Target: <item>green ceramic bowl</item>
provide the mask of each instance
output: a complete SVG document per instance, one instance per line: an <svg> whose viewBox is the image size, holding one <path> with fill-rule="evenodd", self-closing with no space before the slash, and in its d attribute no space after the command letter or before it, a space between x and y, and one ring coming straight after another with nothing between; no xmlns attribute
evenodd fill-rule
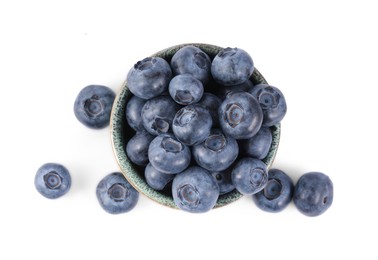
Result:
<svg viewBox="0 0 378 260"><path fill-rule="evenodd" d="M149 187L145 180L143 168L137 166L130 162L126 155L125 150L127 142L134 134L133 130L127 126L125 115L126 104L132 95L127 86L127 82L125 81L122 86L120 91L116 98L113 106L110 125L111 131L111 140L115 156L122 172L126 178L140 193L161 204L173 208L177 208L170 193L170 189L163 191L157 191ZM220 51L224 48L207 44L190 43L192 44L183 44L174 46L155 53L153 56L161 57L165 59L169 62L174 54L181 48L187 45L193 45L201 49L209 55L211 59ZM263 160L269 168L272 164L278 148L280 133L280 124L270 128L272 129L273 139L272 145L267 157ZM226 205L235 201L244 195L235 190L220 196L217 201L215 208ZM261 83L268 83L256 68L250 79L251 79L254 85Z"/></svg>

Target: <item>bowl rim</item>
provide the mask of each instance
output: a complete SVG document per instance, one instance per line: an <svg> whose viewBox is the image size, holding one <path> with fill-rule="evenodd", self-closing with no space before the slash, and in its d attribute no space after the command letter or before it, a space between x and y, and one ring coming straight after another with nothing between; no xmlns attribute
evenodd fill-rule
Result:
<svg viewBox="0 0 378 260"><path fill-rule="evenodd" d="M134 165L128 160L125 150L121 134L122 122L124 123L126 105L127 101L132 95L127 86L127 80L124 80L114 101L111 112L110 125L110 135L113 152L121 172L132 186L140 193L152 200L160 204L171 208L178 209L174 202L172 197L155 190L149 187L145 180L137 172ZM186 43L172 46L155 53L149 57L164 57L171 56L181 48L190 45L195 46L207 53L210 52L218 52L225 48L223 48L215 45L202 43ZM272 135L272 143L268 155L262 160L267 166L268 170L273 163L278 149L281 131L281 126L280 123L271 127ZM218 208L229 204L245 196L236 190L236 189L228 193L219 196L219 197L214 208ZM268 84L267 82L260 72L255 68L251 78L253 77L256 82Z"/></svg>

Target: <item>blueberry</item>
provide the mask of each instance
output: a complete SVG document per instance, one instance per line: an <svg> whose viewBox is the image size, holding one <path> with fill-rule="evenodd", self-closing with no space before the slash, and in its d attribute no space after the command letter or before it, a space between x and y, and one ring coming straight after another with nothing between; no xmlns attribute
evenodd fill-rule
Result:
<svg viewBox="0 0 378 260"><path fill-rule="evenodd" d="M246 92L233 92L228 94L227 98L224 100L218 110L219 120L220 125L224 133L236 139L248 139L255 135L259 130L262 124L263 116L261 108L259 104L255 98L250 94Z"/></svg>
<svg viewBox="0 0 378 260"><path fill-rule="evenodd" d="M70 189L71 185L71 177L69 171L63 165L55 163L46 163L41 166L37 171L34 182L36 188L39 193L45 197L51 199L55 199L60 197L67 193Z"/></svg>
<svg viewBox="0 0 378 260"><path fill-rule="evenodd" d="M181 74L176 76L170 81L169 86L169 92L174 101L182 105L188 105L193 103L197 103L201 98L203 94L204 89L203 88L202 82L197 79L193 76L189 74Z"/></svg>
<svg viewBox="0 0 378 260"><path fill-rule="evenodd" d="M225 48L216 55L212 62L211 67L211 73L215 81L220 84L226 86L236 85L241 84L249 79L252 74L254 70L254 65L252 59L249 54L245 51L241 49L237 48Z"/></svg>
<svg viewBox="0 0 378 260"><path fill-rule="evenodd" d="M96 195L99 202L102 208L107 212L111 214L116 214L125 213L131 210L135 207L137 203L139 198L139 194L135 188L128 182L122 174L123 173L115 172L106 176L101 180L97 186L96 191Z"/></svg>
<svg viewBox="0 0 378 260"><path fill-rule="evenodd" d="M149 146L151 142L154 138L155 136L152 135L145 131L140 131L135 134L128 142L126 146L126 153L129 159L134 163L141 166L144 166L148 164L148 152Z"/></svg>
<svg viewBox="0 0 378 260"><path fill-rule="evenodd" d="M203 142L207 138L210 133L210 130L212 126L212 119L210 114L208 110L202 106L197 104L189 105L182 108L177 112L173 120L172 126L173 132L179 141L189 146Z"/></svg>
<svg viewBox="0 0 378 260"><path fill-rule="evenodd" d="M208 110L210 114L212 119L213 125L215 127L219 126L218 111L218 109L222 102L220 98L213 94L208 92L205 92L202 97L198 104L203 106Z"/></svg>
<svg viewBox="0 0 378 260"><path fill-rule="evenodd" d="M167 174L159 171L154 168L150 162L146 167L144 173L147 184L152 188L156 190L163 190L168 183L173 180L173 179L175 175L173 174Z"/></svg>
<svg viewBox="0 0 378 260"><path fill-rule="evenodd" d="M278 88L265 84L260 84L255 86L249 91L259 102L263 112L264 117L263 120L263 126L268 126L266 127L272 126L280 122L284 117L287 111L287 107L285 99L282 93Z"/></svg>
<svg viewBox="0 0 378 260"><path fill-rule="evenodd" d="M282 171L278 169L270 169L268 173L268 181L264 189L257 193L252 196L253 199L256 205L261 209L268 212L279 212L286 208L290 202L292 198L294 190L294 186L292 180L287 174Z"/></svg>
<svg viewBox="0 0 378 260"><path fill-rule="evenodd" d="M299 179L295 187L293 198L294 203L298 210L305 215L310 216L317 216L323 214L331 205L333 201L333 184L330 178L326 175L322 173L318 172L310 172L302 175Z"/></svg>
<svg viewBox="0 0 378 260"><path fill-rule="evenodd" d="M148 154L149 160L153 167L159 171L165 173L169 173L173 174L181 172L186 169L189 165L191 160L191 156L190 149L185 145L178 141L173 134L161 134L153 139L150 145L148 150Z"/></svg>
<svg viewBox="0 0 378 260"><path fill-rule="evenodd" d="M147 101L136 96L132 96L128 102L127 101L126 114L126 118L128 125L136 131L140 131L145 130L143 124L141 113L143 107L146 102Z"/></svg>
<svg viewBox="0 0 378 260"><path fill-rule="evenodd" d="M200 49L194 46L185 46L176 52L173 56L170 63L174 74L176 75L181 74L190 74L199 80L204 84L208 82L210 77L210 73L211 61L208 55Z"/></svg>
<svg viewBox="0 0 378 260"><path fill-rule="evenodd" d="M247 80L247 81L237 85L226 86L218 85L217 93L216 93L219 98L223 100L227 97L227 95L231 92L245 91L246 92L252 89L253 88L253 84L251 80Z"/></svg>
<svg viewBox="0 0 378 260"><path fill-rule="evenodd" d="M195 213L203 213L211 210L214 206L219 196L219 188L215 180L211 174L206 170L200 167L196 166L192 166L183 172L176 175L173 181L172 188L172 192L174 201L177 206L181 209L188 212Z"/></svg>
<svg viewBox="0 0 378 260"><path fill-rule="evenodd" d="M168 87L169 82L172 77L172 72L168 62L162 58L158 57L149 57L137 62L129 71L127 77L127 86L132 93L137 96L143 99L150 99L159 95L166 91Z"/></svg>
<svg viewBox="0 0 378 260"><path fill-rule="evenodd" d="M261 127L257 134L252 137L252 138L245 140L241 140L241 144L243 152L248 156L253 157L259 159L264 159L267 155L270 149L272 142L272 133L270 129L266 127Z"/></svg>
<svg viewBox="0 0 378 260"><path fill-rule="evenodd" d="M261 160L249 157L245 157L240 159L236 162L235 166L232 171L231 175L232 181L236 189L241 193L245 195L252 195L262 190L265 186L267 184L268 178L267 166Z"/></svg>
<svg viewBox="0 0 378 260"><path fill-rule="evenodd" d="M231 137L223 134L220 129L212 129L210 133L206 139L201 143L193 146L192 151L193 156L198 165L210 171L221 171L227 169L236 159L239 153L239 149L237 141Z"/></svg>
<svg viewBox="0 0 378 260"><path fill-rule="evenodd" d="M232 182L231 175L232 169L233 171L233 166L230 166L230 167L226 169L221 171L217 171L211 172L211 174L215 179L219 187L220 191L220 195L226 194L226 193L230 192L235 189L235 187Z"/></svg>
<svg viewBox="0 0 378 260"><path fill-rule="evenodd" d="M162 133L166 133L170 130L173 119L176 113L179 109L179 105L173 101L171 97L166 95L162 95L154 98L147 101L143 107L141 112L143 124L144 128L150 133L154 135L158 135Z"/></svg>
<svg viewBox="0 0 378 260"><path fill-rule="evenodd" d="M81 123L90 128L94 129L98 129L103 128L109 125L112 106L115 98L115 93L110 88L100 85L90 85L85 87L81 90L76 98L74 105L74 112L76 117Z"/></svg>

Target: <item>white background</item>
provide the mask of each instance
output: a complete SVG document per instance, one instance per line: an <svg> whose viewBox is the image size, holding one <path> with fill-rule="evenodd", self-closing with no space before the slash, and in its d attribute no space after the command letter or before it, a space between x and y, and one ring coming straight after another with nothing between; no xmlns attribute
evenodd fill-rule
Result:
<svg viewBox="0 0 378 260"><path fill-rule="evenodd" d="M237 259L343 259L376 259L377 209L377 170L376 165L377 89L378 48L377 31L378 18L375 1L260 1L204 1L70 1L5 1L0 2L0 86L1 90L0 181L0 259ZM137 61L166 47L190 41L242 48L251 54L256 66L269 82L284 91L289 110L282 123L282 136L274 167L284 170L296 181L302 173L319 170L330 176L334 183L334 204L324 215L312 219L300 214L292 204L280 214L270 214L259 210L248 196L230 205L204 214L191 214L164 207L142 196L134 210L126 214L114 216L102 211L95 197L95 188L100 179L108 173L119 170L111 148L109 127L99 131L87 129L76 120L73 113L73 104L78 92L88 84L103 84L118 92L130 67ZM71 192L57 200L44 199L34 188L34 176L39 166L47 162L61 162L70 170L73 182Z"/></svg>

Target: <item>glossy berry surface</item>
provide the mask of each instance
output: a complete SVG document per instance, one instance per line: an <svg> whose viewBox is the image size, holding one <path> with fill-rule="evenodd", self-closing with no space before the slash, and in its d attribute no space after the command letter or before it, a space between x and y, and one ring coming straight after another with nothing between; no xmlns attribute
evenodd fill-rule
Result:
<svg viewBox="0 0 378 260"><path fill-rule="evenodd" d="M240 144L241 144L243 152L245 153L245 155L259 159L264 159L267 155L270 149L272 142L272 133L270 129L266 127L261 127L257 134L252 137L252 138L245 140L241 140Z"/></svg>
<svg viewBox="0 0 378 260"><path fill-rule="evenodd" d="M284 172L278 169L270 169L268 173L268 181L264 189L257 193L252 196L253 199L256 205L262 210L273 213L282 211L289 204L292 199L294 190L294 186L292 181L290 177Z"/></svg>
<svg viewBox="0 0 378 260"><path fill-rule="evenodd" d="M228 135L236 139L248 139L255 135L259 130L262 124L263 116L261 108L259 104L255 98L250 94L246 92L231 92L227 97L222 103L218 110L219 122L223 132Z"/></svg>
<svg viewBox="0 0 378 260"><path fill-rule="evenodd" d="M203 142L207 138L210 133L210 130L212 126L212 119L210 114L208 110L202 106L197 104L192 104L194 105L189 105L182 108L178 111L173 120L172 126L173 132L179 141L187 145L192 145L197 144Z"/></svg>
<svg viewBox="0 0 378 260"><path fill-rule="evenodd" d="M148 164L148 152L149 146L151 142L154 138L155 136L152 135L145 131L140 131L135 134L128 142L126 146L126 153L128 158L134 163L141 166L144 166Z"/></svg>
<svg viewBox="0 0 378 260"><path fill-rule="evenodd" d="M159 95L166 91L168 88L168 84L172 77L172 72L168 62L162 58L158 57L148 57L138 62L129 70L127 77L127 86L131 92L136 96L143 99L150 99Z"/></svg>
<svg viewBox="0 0 378 260"><path fill-rule="evenodd" d="M202 96L204 91L203 87L202 82L193 76L189 74L181 74L176 76L170 81L169 86L169 91L170 95L174 101L181 105L187 105L191 104L196 103L200 100Z"/></svg>
<svg viewBox="0 0 378 260"><path fill-rule="evenodd" d="M191 153L189 148L185 145L178 141L173 134L163 134L154 138L150 144L148 151L149 160L153 167L159 171L165 173L169 173L173 174L181 172L186 169L189 165L191 160Z"/></svg>
<svg viewBox="0 0 378 260"><path fill-rule="evenodd" d="M219 129L212 129L208 137L201 143L193 146L192 151L193 156L198 165L210 171L221 171L227 169L236 159L239 153L239 149L237 141L231 137L223 134L223 132Z"/></svg>
<svg viewBox="0 0 378 260"><path fill-rule="evenodd" d="M238 160L235 165L232 171L231 177L234 185L237 190L241 193L245 195L252 195L260 191L264 188L267 183L268 179L268 175L267 166L261 160L249 157L245 157Z"/></svg>
<svg viewBox="0 0 378 260"><path fill-rule="evenodd" d="M163 95L154 98L147 101L143 107L141 112L143 124L144 127L150 134L157 135L164 133L166 133L171 130L172 121L176 113L179 108L179 105L173 101L169 95Z"/></svg>
<svg viewBox="0 0 378 260"><path fill-rule="evenodd" d="M231 165L230 167L222 171L217 171L211 172L211 174L215 179L219 187L220 196L221 195L222 195L232 191L236 188L235 187L232 182L231 175L231 173L233 168Z"/></svg>
<svg viewBox="0 0 378 260"><path fill-rule="evenodd" d="M141 113L143 107L146 102L147 101L136 96L132 96L128 102L127 101L126 114L126 118L128 125L136 131L140 131L145 130L143 124Z"/></svg>
<svg viewBox="0 0 378 260"><path fill-rule="evenodd" d="M129 212L131 210L135 207L138 201L139 197L139 193L135 189L125 178L122 174L123 173L115 172L104 177L98 184L96 188L96 194L98 201L103 209L107 212L111 214L117 214Z"/></svg>
<svg viewBox="0 0 378 260"><path fill-rule="evenodd" d="M206 170L200 167L196 166L192 166L183 172L175 176L172 186L172 192L174 201L177 206L181 209L188 212L195 213L203 213L211 210L214 206L219 196L219 188L216 182L214 177Z"/></svg>
<svg viewBox="0 0 378 260"><path fill-rule="evenodd" d="M37 171L34 181L35 186L38 192L45 197L51 199L55 199L60 197L67 193L70 189L71 185L71 177L69 172L66 167L60 164L54 163L46 163L41 166Z"/></svg>
<svg viewBox="0 0 378 260"><path fill-rule="evenodd" d="M152 188L156 190L160 190L164 189L167 184L171 181L172 181L175 175L173 174L167 174L159 171L154 168L150 162L146 167L145 170L144 174L147 184Z"/></svg>
<svg viewBox="0 0 378 260"><path fill-rule="evenodd" d="M89 85L82 89L79 93L75 100L74 107L74 113L77 119L84 125L90 128L95 129L100 129L105 127L109 125L112 106L115 98L115 93L109 88L105 86L99 85Z"/></svg>
<svg viewBox="0 0 378 260"><path fill-rule="evenodd" d="M295 186L294 194L293 199L295 205L298 210L305 215L310 216L317 216L322 214L332 205L333 199L333 184L330 178L326 175L322 173L318 172L309 172L301 176Z"/></svg>
<svg viewBox="0 0 378 260"><path fill-rule="evenodd" d="M217 90L216 92L217 96L221 98L223 100L226 98L229 93L234 92L244 91L247 92L253 88L253 83L248 78L248 80L242 83L237 85L225 86L219 85Z"/></svg>
<svg viewBox="0 0 378 260"><path fill-rule="evenodd" d="M254 65L252 59L249 54L245 51L241 49L237 48L225 48L216 55L212 62L211 69L211 73L215 81L220 84L226 86L242 84L243 82L247 81L252 74L254 69Z"/></svg>
<svg viewBox="0 0 378 260"><path fill-rule="evenodd" d="M212 119L213 125L213 127L215 127L219 126L218 111L219 106L221 105L222 101L220 98L213 94L208 92L204 92L202 97L198 104L206 108L209 112Z"/></svg>
<svg viewBox="0 0 378 260"><path fill-rule="evenodd" d="M263 126L268 126L266 127L272 126L280 122L284 117L286 115L287 109L286 101L282 92L278 88L268 85L264 84L260 84L255 86L249 91L259 102L263 112L264 117L263 120Z"/></svg>
<svg viewBox="0 0 378 260"><path fill-rule="evenodd" d="M199 80L204 84L208 82L210 77L211 61L208 55L200 49L194 46L184 46L174 54L170 62L174 75L185 74L190 74Z"/></svg>

